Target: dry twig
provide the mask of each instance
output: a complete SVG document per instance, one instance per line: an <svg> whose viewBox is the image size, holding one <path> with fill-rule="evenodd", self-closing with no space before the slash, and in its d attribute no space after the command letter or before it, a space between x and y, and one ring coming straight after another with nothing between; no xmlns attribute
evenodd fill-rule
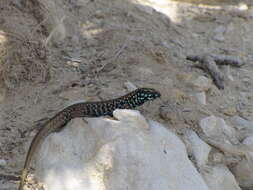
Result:
<svg viewBox="0 0 253 190"><path fill-rule="evenodd" d="M196 66L198 67L209 73L213 80L216 86L220 89L224 89L224 77L222 73L220 72L218 66L215 64L224 65L229 65L237 67L240 67L246 63L239 58L234 56L218 55L207 55L207 54L203 56L195 55L190 55L186 57L187 59L188 60L196 62L196 61L200 62L200 64Z"/></svg>

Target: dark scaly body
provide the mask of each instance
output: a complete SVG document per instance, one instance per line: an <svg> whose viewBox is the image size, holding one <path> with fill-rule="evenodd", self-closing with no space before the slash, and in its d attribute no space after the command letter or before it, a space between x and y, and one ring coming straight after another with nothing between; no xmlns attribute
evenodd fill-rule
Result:
<svg viewBox="0 0 253 190"><path fill-rule="evenodd" d="M23 171L22 172L20 185L18 190L23 190L24 183L27 176L29 167L33 156L37 148L41 145L43 141L50 133L60 131L71 119L79 117L91 117L108 116L112 116L115 109L132 109L143 104L147 101L152 100L156 98L161 96L159 92L153 89L149 88L141 88L131 92L128 94L118 98L110 100L97 102L92 102L80 103L74 104L64 109L58 113L52 118L46 122L45 126L41 128L32 141L27 154L25 162Z"/></svg>

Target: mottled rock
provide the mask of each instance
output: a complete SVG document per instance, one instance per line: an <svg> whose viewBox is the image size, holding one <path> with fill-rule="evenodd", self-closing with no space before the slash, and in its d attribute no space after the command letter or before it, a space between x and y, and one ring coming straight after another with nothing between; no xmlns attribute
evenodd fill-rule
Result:
<svg viewBox="0 0 253 190"><path fill-rule="evenodd" d="M224 154L223 154L219 152L214 152L216 153L213 153L211 157L211 161L214 163L222 163L224 160Z"/></svg>
<svg viewBox="0 0 253 190"><path fill-rule="evenodd" d="M226 66L225 68L224 66L224 73L227 78L231 81L234 81L234 79L231 73L231 71L230 66Z"/></svg>

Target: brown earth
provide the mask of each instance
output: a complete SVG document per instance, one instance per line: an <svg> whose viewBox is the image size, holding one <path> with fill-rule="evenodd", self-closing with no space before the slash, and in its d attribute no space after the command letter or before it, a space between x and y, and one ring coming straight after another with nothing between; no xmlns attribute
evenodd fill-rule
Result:
<svg viewBox="0 0 253 190"><path fill-rule="evenodd" d="M20 174L30 140L36 132L41 119L49 118L62 108L74 101L82 99L87 100L109 99L128 93L125 83L129 81L138 87L152 87L162 92L162 99L143 106L140 110L145 116L162 122L175 130L186 127L195 127L198 120L204 116L212 114L228 120L231 115L239 115L249 120L253 118L253 54L253 9L251 1L199 1L141 0L137 1L119 0L58 0L54 1L44 0L39 1L1 0L0 7L0 78L1 82L0 93L0 176L10 174L10 179L0 180L0 190L16 189L18 182L11 177ZM220 90L213 84L207 92L207 105L200 105L193 96L195 92L189 82L198 76L203 75L210 78L209 74L194 67L195 63L186 60L186 56L191 54L201 55L206 53L238 56L247 63L241 68L221 66L221 71L225 73L228 69L234 80L226 80L225 90ZM170 116L164 116L163 109L167 110ZM174 109L179 109L181 113L175 114Z"/></svg>

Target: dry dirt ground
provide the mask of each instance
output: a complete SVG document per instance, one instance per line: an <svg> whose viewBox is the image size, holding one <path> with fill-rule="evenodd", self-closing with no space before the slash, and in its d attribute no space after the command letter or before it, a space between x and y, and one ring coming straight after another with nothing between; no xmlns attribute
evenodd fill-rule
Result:
<svg viewBox="0 0 253 190"><path fill-rule="evenodd" d="M198 120L203 117L212 114L228 120L230 116L239 115L252 121L253 115L253 34L253 9L251 1L214 0L210 1L198 0L193 1L147 0L132 1L128 0L60 0L53 1L47 0L38 1L34 0L27 1L16 0L0 0L0 78L1 82L0 93L0 190L16 189L18 182L15 176L19 175L22 168L29 143L36 132L39 124L73 101L83 99L87 101L92 100L110 99L127 93L126 82L130 82L139 87L152 87L161 91L162 99L146 105L139 109L146 117L160 121L175 131L185 127L195 127ZM239 68L227 66L220 67L221 71L228 74L232 79L226 81L225 90L220 90L213 84L211 89L207 93L207 105L200 105L193 96L194 92L189 82L198 76L203 75L210 78L209 74L195 67L193 62L186 60L186 56L191 54L200 55L206 53L238 56L247 63ZM161 114L161 109L167 109L168 116ZM174 108L180 110L181 114L175 114Z"/></svg>

